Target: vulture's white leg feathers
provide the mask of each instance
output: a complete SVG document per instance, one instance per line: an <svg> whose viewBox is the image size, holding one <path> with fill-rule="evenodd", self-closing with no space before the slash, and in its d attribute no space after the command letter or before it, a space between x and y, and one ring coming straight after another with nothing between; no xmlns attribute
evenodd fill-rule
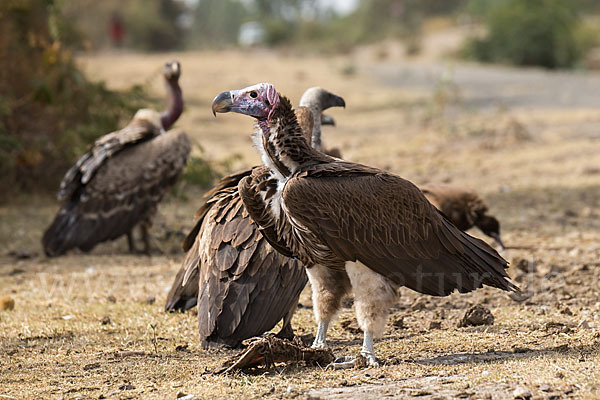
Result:
<svg viewBox="0 0 600 400"><path fill-rule="evenodd" d="M346 270L351 282L354 295L354 303L355 311L359 325L364 333L364 339L361 353L367 360L368 365L373 366L378 366L373 349L373 339L382 336L390 309L396 301L398 286L380 274L375 272L361 263L346 262Z"/></svg>
<svg viewBox="0 0 600 400"><path fill-rule="evenodd" d="M311 284L312 292L313 309L318 328L312 348L326 348L326 335L329 324L334 318L340 307L343 296L347 293L350 288L350 281L345 270L335 270L318 264L306 270Z"/></svg>

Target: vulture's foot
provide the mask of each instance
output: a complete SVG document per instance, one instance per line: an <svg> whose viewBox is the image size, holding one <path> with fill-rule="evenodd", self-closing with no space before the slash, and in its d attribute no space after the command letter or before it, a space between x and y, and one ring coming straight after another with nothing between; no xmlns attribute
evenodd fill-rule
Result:
<svg viewBox="0 0 600 400"><path fill-rule="evenodd" d="M329 364L326 368L326 370L335 370L355 368L366 368L370 367L374 368L378 368L381 366L373 355L366 355L361 353L358 357L343 356L335 359L333 363Z"/></svg>
<svg viewBox="0 0 600 400"><path fill-rule="evenodd" d="M326 366L325 370L333 370L350 369L355 367L356 359L355 357L345 356L344 356L336 358L333 362Z"/></svg>
<svg viewBox="0 0 600 400"><path fill-rule="evenodd" d="M315 340L311 346L311 348L316 349L324 349L328 347L327 343L324 341L318 341L316 338Z"/></svg>
<svg viewBox="0 0 600 400"><path fill-rule="evenodd" d="M291 326L291 324L287 323L289 324L284 325L280 331L275 335L275 337L283 339L291 340L295 337L294 332Z"/></svg>

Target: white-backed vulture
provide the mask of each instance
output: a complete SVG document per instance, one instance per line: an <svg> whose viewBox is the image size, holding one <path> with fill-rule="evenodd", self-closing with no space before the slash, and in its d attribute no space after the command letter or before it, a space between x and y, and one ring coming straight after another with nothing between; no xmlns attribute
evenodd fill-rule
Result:
<svg viewBox="0 0 600 400"><path fill-rule="evenodd" d="M486 235L492 238L503 248L505 248L500 236L500 223L495 217L487 214L489 208L485 203L477 194L473 192L454 185L439 183L432 183L419 187L427 198L436 208L442 212L460 229L465 231L475 226L481 230Z"/></svg>
<svg viewBox="0 0 600 400"><path fill-rule="evenodd" d="M364 334L362 353L369 365L378 366L373 347L373 339L383 333L390 306L395 302L398 288L404 286L424 294L445 296L455 291L465 293L486 285L510 291L519 290L507 278L507 262L486 243L459 230L432 205L414 184L397 176L378 169L330 157L312 148L305 141L289 100L279 94L271 84L262 83L244 89L222 92L212 102L213 113L235 112L251 116L258 122L254 142L261 155L264 166L241 180L238 187L244 205L268 241L284 254L299 258L306 267L313 292L313 305L318 327L313 347L325 347L327 329L340 304L343 295L352 288L357 319Z"/></svg>
<svg viewBox="0 0 600 400"><path fill-rule="evenodd" d="M139 110L129 124L124 128L101 137L93 145L66 173L61 183L58 198L62 205L54 219L43 235L42 243L47 256L58 256L74 248L88 252L99 243L127 235L130 252L136 251L132 233L134 227L140 225L145 253L150 251L149 235L148 231L157 207L166 190L173 186L185 166L190 150L190 143L186 134L178 130L169 130L183 112L183 101L181 89L178 83L181 70L179 62L165 63L164 73L168 94L168 107L162 114L148 108Z"/></svg>
<svg viewBox="0 0 600 400"><path fill-rule="evenodd" d="M252 168L223 178L218 185L205 195L206 201L196 213L197 222L185 240L183 247L187 255L167 297L165 311L186 310L198 304L199 334L204 347L214 344L238 345L242 340L270 331L282 318L285 323L279 335L290 338L293 334L290 321L297 306L298 298L307 281L304 268L298 260L289 258L274 250L262 236L242 204L237 187L241 179L252 174ZM305 140L309 141L321 135L320 120L322 110L335 106L345 106L344 99L320 88L310 88L303 95L303 105L295 112L304 132Z"/></svg>

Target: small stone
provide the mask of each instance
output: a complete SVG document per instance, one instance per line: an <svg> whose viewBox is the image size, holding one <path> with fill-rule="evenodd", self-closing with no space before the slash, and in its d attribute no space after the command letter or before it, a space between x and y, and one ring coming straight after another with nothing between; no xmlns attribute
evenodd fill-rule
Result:
<svg viewBox="0 0 600 400"><path fill-rule="evenodd" d="M3 297L1 298L0 299L0 311L8 311L13 310L15 306L15 300L9 297Z"/></svg>
<svg viewBox="0 0 600 400"><path fill-rule="evenodd" d="M404 316L400 315L401 316L393 316L392 321L392 325L397 328L399 329L403 329L407 327L405 326L404 321Z"/></svg>
<svg viewBox="0 0 600 400"><path fill-rule="evenodd" d="M425 300L422 299L418 299L412 304L411 309L414 311L419 311L423 310L427 308L427 304Z"/></svg>
<svg viewBox="0 0 600 400"><path fill-rule="evenodd" d="M114 295L110 295L107 297L107 301L111 303L116 303L117 300L115 296Z"/></svg>
<svg viewBox="0 0 600 400"><path fill-rule="evenodd" d="M524 258L518 257L516 257L512 259L511 265L513 265L520 270L526 273L532 273L536 272L536 263L530 260Z"/></svg>
<svg viewBox="0 0 600 400"><path fill-rule="evenodd" d="M549 392L551 389L550 385L546 384L543 384L539 386L539 390L545 392Z"/></svg>
<svg viewBox="0 0 600 400"><path fill-rule="evenodd" d="M187 394L180 392L177 395L177 399L180 400L193 400L197 398L195 395L191 394Z"/></svg>
<svg viewBox="0 0 600 400"><path fill-rule="evenodd" d="M567 307L563 308L560 312L561 312L561 314L572 316L574 315L572 311L571 311L569 307Z"/></svg>
<svg viewBox="0 0 600 400"><path fill-rule="evenodd" d="M111 320L109 316L103 316L100 321L102 325L107 325L111 323Z"/></svg>
<svg viewBox="0 0 600 400"><path fill-rule="evenodd" d="M175 351L181 351L179 352L187 351L188 349L188 344L183 344L181 345L177 345L175 349Z"/></svg>
<svg viewBox="0 0 600 400"><path fill-rule="evenodd" d="M286 390L287 395L296 394L298 391L295 385L289 385Z"/></svg>
<svg viewBox="0 0 600 400"><path fill-rule="evenodd" d="M459 322L458 327L474 326L485 325L492 325L494 322L494 317L491 312L488 308L482 305L478 304L470 308L465 314L462 320Z"/></svg>
<svg viewBox="0 0 600 400"><path fill-rule="evenodd" d="M149 305L153 305L155 303L156 299L154 296L149 296L145 301L146 304Z"/></svg>
<svg viewBox="0 0 600 400"><path fill-rule="evenodd" d="M437 321L433 320L429 322L429 329L431 330L436 329L440 329L441 327L441 321Z"/></svg>
<svg viewBox="0 0 600 400"><path fill-rule="evenodd" d="M513 397L514 399L523 400L527 400L531 399L532 395L531 391L529 390L525 387L517 387L513 392Z"/></svg>
<svg viewBox="0 0 600 400"><path fill-rule="evenodd" d="M133 390L136 388L132 385L128 384L124 384L119 387L119 390L123 390L121 391L128 390Z"/></svg>
<svg viewBox="0 0 600 400"><path fill-rule="evenodd" d="M83 370L88 371L90 370L99 368L101 366L100 363L90 363L92 364L88 364L83 367Z"/></svg>

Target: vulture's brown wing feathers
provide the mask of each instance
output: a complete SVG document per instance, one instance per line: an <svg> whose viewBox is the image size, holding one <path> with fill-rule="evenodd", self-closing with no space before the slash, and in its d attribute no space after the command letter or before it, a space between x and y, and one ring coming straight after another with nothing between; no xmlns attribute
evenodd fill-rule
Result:
<svg viewBox="0 0 600 400"><path fill-rule="evenodd" d="M263 237L243 206L237 187L223 189L214 195L218 199L206 214L196 241L199 245L199 277L198 310L200 336L203 343L215 342L231 345L236 345L243 340L263 333L272 329L296 304L299 296L307 281L304 268L298 260L284 257L271 247Z"/></svg>
<svg viewBox="0 0 600 400"><path fill-rule="evenodd" d="M97 244L103 241L115 239L129 232L135 225L152 217L165 191L174 184L184 167L190 151L190 144L186 134L181 131L170 131L154 138L125 148L108 158L99 166L87 184L81 186L73 192L60 209L53 222L44 234L42 241L45 251L49 255L60 255L72 248L78 248L84 251L89 251Z"/></svg>
<svg viewBox="0 0 600 400"><path fill-rule="evenodd" d="M184 240L182 246L183 250L188 252L181 268L178 272L168 294L165 306L165 312L184 311L189 310L197 305L199 278L199 258L198 254L199 242L197 239L206 215L209 211L221 198L232 190L236 190L239 180L251 174L252 169L248 169L223 177L212 189L204 194L203 198L205 201L195 213L197 219L195 224Z"/></svg>
<svg viewBox="0 0 600 400"><path fill-rule="evenodd" d="M183 263L183 267L179 271L176 276L168 295L165 307L165 311L169 312L178 311L186 311L197 305L199 273L198 264L199 266L199 254L198 250L199 242L195 241L187 253ZM184 280L187 280L184 286ZM186 272L188 273L186 277Z"/></svg>
<svg viewBox="0 0 600 400"><path fill-rule="evenodd" d="M152 138L160 133L159 129L150 122L146 120L134 120L129 125L122 129L105 135L98 139L93 145L91 149L80 157L73 167L67 171L61 182L58 197L59 201L67 201L79 189L88 183L97 171L110 157L129 146Z"/></svg>
<svg viewBox="0 0 600 400"><path fill-rule="evenodd" d="M246 170L223 178L216 187L205 195L206 203L202 205L196 214L200 218L186 239L186 243L191 243L182 268L177 275L167 299L166 311L187 310L197 304L200 336L205 345L212 342L235 346L243 340L271 330L295 305L307 279L304 268L298 260L285 257L273 249L262 236L257 225L252 221L242 203L237 187L238 182L243 178L257 173L252 170Z"/></svg>
<svg viewBox="0 0 600 400"><path fill-rule="evenodd" d="M359 261L375 271L397 283L422 293L433 295L446 295L455 290L466 292L476 289L484 284L506 290L515 290L515 286L507 280L507 262L485 243L460 231L432 206L417 187L402 178L371 168L341 161L309 167L289 180L283 191L283 199L288 215L312 232L339 257L348 261Z"/></svg>

